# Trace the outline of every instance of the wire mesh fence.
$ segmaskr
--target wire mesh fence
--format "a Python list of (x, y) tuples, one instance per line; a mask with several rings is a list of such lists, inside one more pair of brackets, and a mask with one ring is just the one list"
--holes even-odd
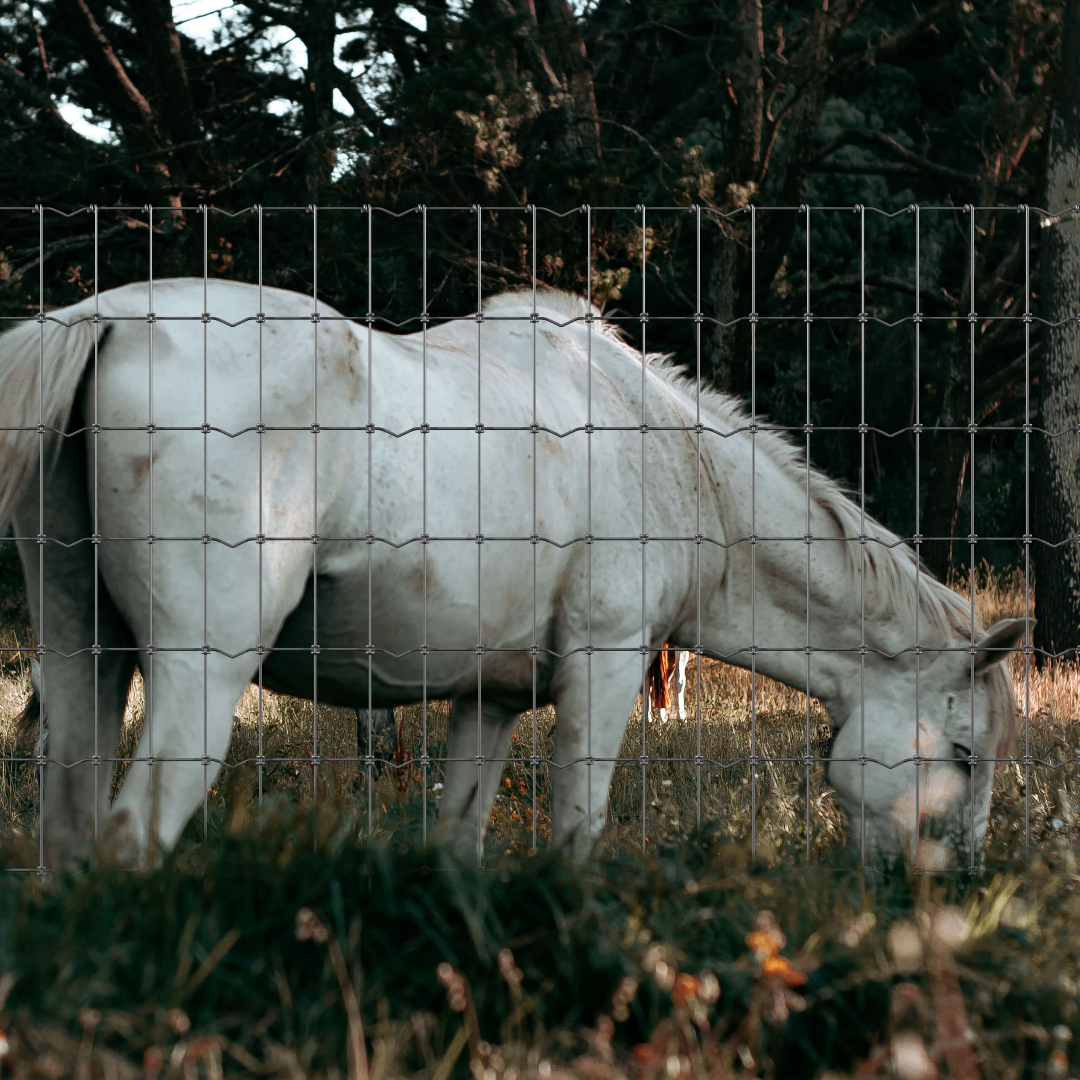
[[(34, 470), (4, 548), (20, 548), (34, 628), (5, 640), (4, 812), (10, 827), (36, 838), (38, 872), (56, 860), (49, 835), (97, 837), (124, 811), (171, 823), (174, 843), (192, 810), (205, 838), (218, 811), (258, 804), (271, 794), (349, 803), (367, 830), (428, 836), (450, 815), (459, 852), (526, 852), (548, 842), (631, 844), (648, 851), (702, 826), (748, 841), (755, 855), (811, 858), (850, 835), (868, 855), (889, 821), (915, 867), (976, 869), (984, 834), (1026, 844), (1075, 825), (1076, 679), (1063, 676), (1044, 729), (1035, 722), (1047, 675), (1033, 667), (1030, 505), (1032, 437), (1062, 437), (1033, 425), (1031, 230), (1060, 220), (1034, 207), (743, 207), (727, 215), (702, 207), (582, 207), (559, 214), (541, 207), (418, 207), (402, 216), (376, 207), (88, 207), (68, 215), (43, 207), (6, 209), (39, 215), (38, 294), (3, 320), (35, 324), (36, 348), (21, 384), (25, 422), (5, 422), (4, 453), (30, 435)], [(1022, 294), (979, 316), (976, 256), (981, 214), (1015, 230), (1024, 268)], [(985, 334), (1022, 330), (1020, 413), (987, 423), (975, 404)], [(968, 438), (952, 534), (923, 535), (924, 472), (950, 432)], [(731, 319), (721, 317), (702, 273), (703, 233), (711, 244), (749, 245), (752, 275)], [(929, 351), (961, 350), (971, 398), (963, 423), (925, 413)], [(49, 327), (84, 326), (88, 344), (57, 420)], [(712, 337), (728, 332), (749, 372), (745, 407), (710, 390)], [(84, 233), (92, 219), (92, 267), (67, 272), (80, 307), (58, 308), (45, 267)], [(696, 293), (650, 302), (659, 278), (649, 259), (657, 244), (696, 265)], [(1023, 533), (987, 532), (979, 509), (1006, 481), (1023, 511)], [(815, 293), (814, 246), (818, 230), (848, 237), (848, 262)], [(910, 553), (946, 544), (966, 573), (949, 596)], [(759, 288), (757, 258), (781, 217), (793, 239), (780, 272)], [(548, 270), (579, 253), (583, 301), (547, 290)], [(599, 264), (597, 239), (616, 218), (626, 240), (624, 265)], [(985, 554), (1012, 571), (1009, 611), (992, 604)], [(109, 243), (135, 236), (144, 253), (112, 282)], [(678, 714), (668, 696), (668, 669), (675, 654), (691, 656)], [(762, 396), (760, 357), (778, 344), (790, 362)], [(31, 659), (39, 708), (35, 732), (19, 735), (14, 720), (30, 693)], [(929, 311), (932, 290), (963, 291), (967, 316)], [(430, 275), (431, 235), (458, 272), (457, 287)], [(881, 465), (881, 444), (908, 446), (907, 471)], [(847, 493), (823, 477), (835, 453), (849, 464)], [(897, 426), (892, 376), (899, 372), (911, 414)], [(309, 267), (276, 265), (275, 247), (294, 262), (306, 231)], [(870, 256), (885, 251), (907, 274), (881, 275)], [(984, 625), (1003, 613), (1022, 623), (986, 638)], [(609, 611), (637, 611), (632, 635)], [(1005, 461), (988, 474), (975, 466), (996, 451)], [(636, 386), (615, 372), (633, 354)]]

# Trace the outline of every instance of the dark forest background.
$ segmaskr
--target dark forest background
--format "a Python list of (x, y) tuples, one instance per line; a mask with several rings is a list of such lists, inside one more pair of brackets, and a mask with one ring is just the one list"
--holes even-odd
[[(167, 0), (0, 0), (0, 188), (5, 209), (0, 217), (0, 314), (22, 317), (101, 289), (146, 276), (152, 228), (155, 276), (204, 272), (214, 275), (257, 279), (261, 204), (264, 281), (309, 292), (317, 264), (319, 296), (355, 317), (372, 310), (384, 328), (418, 329), (423, 305), (423, 224), (430, 315), (467, 315), (483, 294), (532, 283), (588, 291), (639, 340), (644, 302), (648, 349), (669, 350), (710, 384), (749, 398), (768, 422), (801, 429), (809, 420), (814, 463), (866, 493), (868, 510), (902, 535), (923, 534), (923, 557), (940, 577), (985, 559), (1000, 569), (1023, 562), (1025, 532), (1057, 543), (1080, 532), (1080, 438), (1042, 435), (1039, 409), (1050, 400), (1054, 432), (1077, 424), (1080, 369), (1077, 323), (1046, 329), (1080, 308), (1076, 215), (1051, 218), (1022, 204), (1058, 211), (1079, 201), (1080, 95), (1078, 1), (952, 0), (921, 8), (907, 0), (428, 0), (405, 6), (390, 0), (261, 0), (223, 5), (214, 38), (190, 38)], [(1080, 643), (1080, 560), (1075, 539), (1056, 548), (1034, 543), (1043, 648), (1061, 651)], [(88, 139), (64, 118), (74, 104), (111, 133), (105, 142)], [(751, 367), (751, 311), (758, 312), (756, 370)], [(1025, 519), (1029, 477), (1036, 519)]]

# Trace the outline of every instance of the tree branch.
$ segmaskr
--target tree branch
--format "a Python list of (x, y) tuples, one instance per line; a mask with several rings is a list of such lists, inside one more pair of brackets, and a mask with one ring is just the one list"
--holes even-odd
[(817, 157), (819, 162), (828, 157), (843, 147), (849, 145), (865, 145), (881, 150), (900, 161), (926, 174), (934, 175), (972, 185), (977, 185), (982, 181), (979, 176), (936, 163), (910, 150), (893, 138), (881, 132), (865, 129), (850, 129), (826, 144)]
[(155, 118), (154, 113), (148, 101), (134, 84), (113, 49), (106, 35), (97, 22), (85, 0), (68, 0), (67, 5), (74, 17), (75, 23), (83, 29), (83, 34), (98, 50), (87, 58), (110, 82), (119, 93), (121, 106), (131, 117), (147, 127), (153, 127)]
[(76, 132), (61, 115), (52, 96), (38, 87), (15, 67), (5, 59), (0, 58), (0, 77), (17, 91), (31, 107), (39, 110), (54, 127), (66, 143), (82, 152), (96, 145)]

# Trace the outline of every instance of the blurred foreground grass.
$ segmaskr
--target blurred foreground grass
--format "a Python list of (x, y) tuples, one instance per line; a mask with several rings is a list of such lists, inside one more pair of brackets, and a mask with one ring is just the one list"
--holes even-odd
[(844, 852), (804, 866), (794, 850), (776, 867), (749, 860), (746, 844), (693, 840), (661, 859), (623, 856), (597, 862), (584, 872), (545, 854), (496, 860), (485, 871), (453, 865), (437, 849), (359, 840), (364, 828), (355, 813), (305, 811), (277, 796), (253, 819), (213, 824), (208, 845), (189, 837), (157, 870), (135, 873), (102, 862), (90, 872), (44, 886), (33, 875), (0, 876), (0, 1019), (7, 1050), (2, 1062), (14, 1075), (54, 1077), (343, 1077), (502, 1080), (597, 1078), (932, 1076), (977, 1077), (1064, 1076), (1077, 1071), (1080, 886), (1075, 874), (1052, 870), (1040, 856), (1022, 866), (991, 863), (980, 877), (906, 878), (898, 868), (860, 870)]
[[(687, 688), (692, 721), (648, 724), (647, 750), (654, 759), (703, 757), (719, 764), (666, 761), (617, 768), (602, 856), (585, 874), (547, 852), (549, 771), (526, 760), (550, 755), (553, 713), (524, 714), (491, 823), (486, 871), (458, 867), (420, 839), (434, 829), (442, 767), (407, 759), (444, 752), (447, 705), (398, 710), (406, 761), (396, 760), (392, 736), (373, 749), (393, 763), (378, 771), (357, 763), (357, 722), (352, 711), (319, 708), (319, 768), (312, 768), (312, 706), (266, 693), (262, 705), (263, 749), (268, 758), (258, 806), (259, 702), (251, 690), (238, 706), (229, 764), (207, 801), (207, 835), (198, 814), (178, 850), (153, 872), (134, 873), (108, 864), (47, 886), (32, 874), (0, 875), (0, 1063), (16, 1075), (77, 1078), (239, 1075), (524, 1080), (772, 1076), (1026, 1077), (1078, 1075), (1076, 994), (1080, 988), (1080, 774), (1080, 669), (1067, 663), (1029, 669), (1019, 656), (1011, 666), (1024, 716), (1016, 751), (1043, 763), (998, 769), (985, 867), (978, 875), (906, 876), (900, 868), (859, 868), (844, 844), (846, 825), (818, 766), (776, 761), (748, 769), (752, 702), (759, 757), (824, 755), (829, 731), (818, 703), (786, 687), (707, 660)], [(0, 860), (6, 867), (35, 866), (36, 769), (14, 760), (0, 779)], [(1023, 579), (982, 569), (974, 579), (976, 602), (984, 622), (1024, 613)], [(9, 653), (0, 686), (0, 755), (25, 757), (12, 726), (29, 690), (26, 668)], [(130, 698), (120, 755), (131, 752), (143, 721), (139, 684)], [(640, 704), (628, 728), (622, 754), (636, 758), (642, 745)]]

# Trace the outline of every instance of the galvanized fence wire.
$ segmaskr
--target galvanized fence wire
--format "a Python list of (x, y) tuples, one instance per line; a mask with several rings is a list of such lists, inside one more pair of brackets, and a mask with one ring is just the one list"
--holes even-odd
[[(882, 542), (866, 534), (867, 435), (911, 433), (915, 444), (914, 533), (904, 538), (916, 547), (930, 540), (950, 540), (950, 537), (930, 537), (919, 532), (923, 424), (921, 385), (923, 324), (955, 316), (922, 314), (921, 250), (922, 214), (943, 212), (968, 216), (969, 310), (969, 424), (951, 427), (935, 425), (933, 431), (967, 431), (972, 462), (977, 434), (1018, 429), (977, 423), (975, 397), (977, 327), (986, 320), (1022, 322), (1024, 328), (1024, 535), (1020, 537), (977, 537), (974, 470), (969, 469), (970, 648), (971, 685), (975, 678), (975, 551), (980, 540), (1014, 541), (1024, 545), (1025, 611), (1031, 612), (1031, 543), (1054, 545), (1080, 540), (1077, 536), (1056, 541), (1031, 536), (1031, 436), (1056, 437), (1080, 433), (1080, 426), (1049, 432), (1031, 424), (1031, 328), (1033, 323), (1054, 326), (1031, 312), (1031, 222), (1033, 214), (1043, 227), (1080, 213), (1080, 206), (1055, 212), (1021, 204), (1014, 207), (913, 205), (892, 212), (862, 205), (762, 207), (747, 205), (727, 214), (700, 206), (578, 206), (563, 213), (537, 206), (417, 207), (400, 212), (368, 205), (350, 207), (250, 207), (232, 213), (213, 206), (109, 207), (107, 210), (146, 215), (148, 280), (147, 280), (147, 418), (144, 426), (101, 426), (98, 412), (99, 354), (103, 326), (117, 316), (103, 316), (99, 307), (99, 206), (67, 212), (41, 206), (1, 208), (6, 211), (38, 214), (38, 309), (36, 314), (0, 316), (0, 325), (35, 319), (42, 326), (38, 356), (38, 423), (35, 428), (3, 428), (4, 431), (36, 431), (38, 437), (38, 535), (14, 538), (36, 542), (40, 554), (47, 544), (65, 543), (46, 534), (46, 486), (48, 482), (48, 436), (87, 437), (92, 440), (90, 495), (93, 535), (74, 542), (92, 544), (94, 570), (94, 635), (89, 650), (94, 658), (94, 752), (89, 761), (55, 762), (46, 756), (42, 729), (34, 756), (4, 756), (5, 765), (31, 764), (37, 767), (40, 822), (46, 764), (62, 767), (91, 763), (94, 768), (94, 833), (99, 834), (97, 793), (116, 763), (146, 766), (153, 785), (155, 764), (168, 761), (200, 763), (203, 767), (203, 834), (208, 829), (211, 768), (256, 765), (260, 804), (264, 794), (264, 771), (271, 762), (312, 769), (312, 793), (317, 798), (319, 769), (324, 762), (352, 763), (365, 769), (368, 825), (374, 827), (374, 770), (385, 765), (397, 770), (421, 767), (423, 836), (427, 839), (430, 771), (433, 765), (476, 761), (478, 793), (486, 769), (502, 769), (510, 759), (528, 765), (531, 778), (531, 848), (539, 844), (538, 770), (585, 764), (588, 774), (586, 820), (592, 824), (592, 772), (595, 763), (641, 767), (641, 850), (648, 844), (647, 774), (650, 766), (667, 763), (694, 766), (696, 826), (702, 826), (702, 770), (749, 766), (751, 851), (756, 855), (759, 769), (766, 764), (795, 763), (805, 769), (805, 857), (811, 859), (811, 768), (829, 761), (858, 761), (862, 778), (862, 856), (866, 858), (865, 773), (867, 765), (910, 766), (916, 770), (937, 759), (922, 755), (918, 702), (922, 653), (940, 651), (922, 646), (921, 603), (915, 603), (915, 724), (913, 754), (903, 760), (883, 762), (867, 754), (865, 704), (866, 655), (877, 651), (866, 644), (866, 544)], [(593, 655), (629, 649), (593, 643), (593, 545), (638, 542), (641, 554), (642, 639), (635, 649), (641, 656), (642, 688), (650, 665), (662, 647), (650, 639), (647, 604), (647, 544), (667, 541), (695, 543), (695, 754), (691, 758), (649, 755), (650, 719), (643, 706), (640, 756), (594, 758), (592, 743)], [(326, 542), (354, 541), (367, 544), (367, 642), (355, 646), (330, 646), (336, 651), (400, 656), (377, 646), (372, 622), (375, 543), (397, 547), (420, 543), (423, 575), (421, 656), (421, 757), (393, 760), (375, 755), (375, 694), (371, 661), (367, 664), (366, 745), (354, 757), (320, 754), (318, 675), (320, 653), (328, 649), (318, 639), (319, 546)], [(859, 436), (859, 487), (860, 536), (839, 538), (842, 543), (860, 542), (860, 755), (851, 758), (828, 758), (813, 753), (811, 719), (811, 655), (816, 651), (852, 651), (812, 643), (810, 623), (811, 545), (828, 540), (811, 534), (811, 435), (825, 431), (856, 431)], [(633, 214), (642, 233), (640, 313), (613, 318), (630, 338), (629, 325), (639, 323), (642, 362), (640, 425), (594, 425), (592, 380), (593, 315), (556, 322), (538, 310), (538, 222), (540, 214), (558, 218), (581, 216), (584, 227), (588, 311), (592, 311), (594, 214), (603, 211)], [(146, 757), (119, 757), (99, 740), (99, 662), (103, 653), (120, 650), (100, 643), (99, 555), (101, 543), (145, 541), (150, 596), (154, 597), (154, 555), (158, 543), (200, 543), (203, 549), (203, 642), (189, 646), (156, 646), (152, 602), (148, 613), (149, 644), (129, 650), (137, 653), (145, 688)], [(258, 644), (251, 651), (257, 656), (257, 757), (228, 763), (209, 754), (209, 702), (207, 696), (209, 656), (233, 656), (211, 644), (207, 570), (210, 544), (236, 547), (255, 542), (258, 554)], [(482, 724), (484, 659), (486, 653), (514, 651), (484, 644), (482, 598), (485, 539), (532, 544), (532, 630), (528, 649), (532, 673), (531, 754), (526, 759), (485, 756)], [(47, 215), (89, 214), (93, 220), (94, 341), (92, 360), (92, 423), (65, 433), (45, 424), (44, 393), (44, 324), (58, 320), (47, 312), (45, 267)], [(538, 665), (540, 655), (564, 656), (539, 643), (537, 613), (539, 544), (585, 544), (587, 614), (584, 653), (587, 673), (587, 743), (585, 757), (561, 764), (540, 755)], [(263, 639), (264, 547), (269, 543), (310, 542), (313, 603), (311, 752), (302, 757), (266, 757), (263, 662), (275, 643)], [(482, 323), (519, 316), (484, 315), (484, 214), (519, 213), (527, 216), (531, 247), (532, 422), (525, 427), (485, 425), (483, 412)], [(725, 659), (750, 669), (750, 722), (747, 755), (725, 762), (703, 756), (701, 545), (750, 544), (751, 640)], [(537, 333), (542, 322), (565, 327), (569, 322), (585, 322), (587, 343), (586, 424), (560, 432), (541, 424), (537, 408)], [(532, 530), (529, 536), (485, 536), (482, 509), (484, 431), (516, 431), (532, 435)], [(806, 551), (806, 644), (782, 649), (757, 643), (757, 546), (764, 541), (803, 543)], [(203, 323), (202, 422), (198, 427), (156, 426), (154, 416), (155, 326), (159, 322), (200, 320)], [(211, 436), (258, 434), (258, 533), (232, 542), (209, 534), (209, 440)], [(148, 531), (145, 536), (107, 536), (100, 533), (98, 441), (104, 431), (145, 432), (147, 440)], [(165, 431), (202, 433), (203, 529), (201, 536), (167, 536), (154, 534), (154, 436)], [(312, 414), (310, 427), (267, 425), (263, 416), (264, 331), (268, 322), (310, 321), (312, 334)], [(757, 434), (770, 430), (804, 434), (806, 469), (805, 534), (788, 536), (759, 536), (757, 533)], [(639, 537), (593, 535), (593, 436), (606, 431), (641, 431), (641, 520)], [(156, 655), (161, 652), (200, 652), (203, 656), (203, 752), (198, 757), (156, 756), (154, 740)], [(759, 755), (757, 656), (770, 650), (806, 653), (805, 752), (800, 759)], [(476, 543), (477, 641), (456, 648), (429, 645), (428, 546), (434, 541)], [(476, 759), (430, 755), (428, 659), (433, 652), (476, 653), (477, 695)], [(814, 322), (859, 322), (859, 423), (856, 427), (816, 425), (811, 420), (811, 336)], [(209, 324), (235, 327), (254, 322), (257, 326), (258, 425), (231, 432), (210, 423)], [(976, 212), (1013, 210), (1024, 218), (1024, 297), (1022, 314), (979, 316), (976, 311)], [(537, 478), (538, 437), (564, 438), (585, 433), (587, 534), (562, 543), (539, 534)], [(319, 534), (319, 438), (323, 432), (348, 431), (367, 435), (366, 536), (328, 536)], [(704, 434), (725, 438), (748, 432), (751, 441), (750, 535), (719, 539), (702, 534), (702, 440)], [(312, 491), (310, 536), (270, 536), (265, 534), (263, 436), (269, 432), (311, 432)], [(429, 435), (437, 432), (476, 432), (476, 492), (475, 536), (430, 536), (428, 518)], [(154, 213), (197, 214), (202, 220), (203, 314), (190, 317), (154, 312)], [(867, 423), (866, 338), (868, 324), (895, 327), (910, 322), (914, 328), (914, 422), (895, 431), (884, 431)], [(319, 335), (322, 322), (348, 319), (364, 324), (367, 342), (365, 421), (354, 426), (322, 426), (319, 418)], [(428, 333), (431, 322), (475, 321), (477, 414), (459, 425), (434, 425), (428, 422)], [(696, 451), (694, 534), (672, 537), (650, 535), (647, 502), (648, 439), (654, 432), (682, 431), (692, 435)], [(800, 427), (758, 423), (758, 325), (779, 320), (805, 323), (805, 423)], [(311, 218), (311, 312), (309, 316), (271, 316), (264, 313), (264, 216), (267, 211), (303, 213)], [(811, 218), (829, 211), (859, 216), (859, 311), (857, 315), (814, 315), (811, 304)], [(421, 424), (398, 432), (374, 423), (371, 358), (377, 326), (398, 330), (419, 327), (422, 342)], [(258, 311), (232, 324), (210, 310), (210, 215), (254, 216), (257, 228)], [(373, 222), (378, 214), (392, 219), (418, 214), (421, 226), (421, 313), (398, 324), (375, 314)], [(729, 328), (748, 321), (750, 342), (749, 422), (726, 431), (702, 423), (702, 331), (705, 326)], [(373, 460), (376, 436), (398, 438), (421, 435), (421, 534), (399, 544), (375, 533)], [(867, 311), (866, 224), (868, 214), (890, 219), (910, 214), (914, 226), (914, 312), (889, 322)], [(648, 287), (648, 214), (660, 212), (694, 215), (695, 309), (691, 315), (649, 316)], [(692, 376), (696, 402), (695, 424), (691, 427), (648, 423), (646, 356), (650, 321), (693, 321), (693, 357), (680, 357)], [(446, 213), (470, 214), (475, 218), (476, 310), (460, 316), (429, 315), (429, 215)], [(359, 213), (366, 223), (367, 311), (355, 317), (327, 312), (319, 296), (319, 214)], [(800, 214), (805, 227), (805, 305), (802, 314), (763, 315), (758, 310), (759, 215), (767, 212)], [(702, 309), (702, 220), (748, 219), (751, 252), (749, 310), (724, 323)], [(975, 773), (978, 762), (1011, 762), (1023, 766), (1025, 842), (1031, 844), (1031, 769), (1038, 764), (1056, 769), (1079, 760), (1054, 763), (1031, 756), (1031, 646), (1024, 647), (1023, 757), (993, 758), (971, 754), (970, 871), (976, 868)], [(40, 656), (75, 654), (49, 646), (50, 626), (37, 626), (37, 644), (4, 650)], [(484, 823), (490, 809), (477, 799), (477, 860), (482, 862)], [(45, 612), (44, 558), (39, 557), (36, 586), (39, 610)], [(21, 869), (43, 872), (45, 862), (45, 825), (38, 830), (38, 866)], [(971, 695), (971, 745), (975, 747), (975, 704)], [(41, 669), (41, 696), (47, 699), (46, 666)], [(920, 821), (919, 784), (915, 785), (915, 821)], [(922, 588), (921, 569), (916, 567), (916, 597)], [(1051, 655), (1077, 654), (1078, 646)]]

